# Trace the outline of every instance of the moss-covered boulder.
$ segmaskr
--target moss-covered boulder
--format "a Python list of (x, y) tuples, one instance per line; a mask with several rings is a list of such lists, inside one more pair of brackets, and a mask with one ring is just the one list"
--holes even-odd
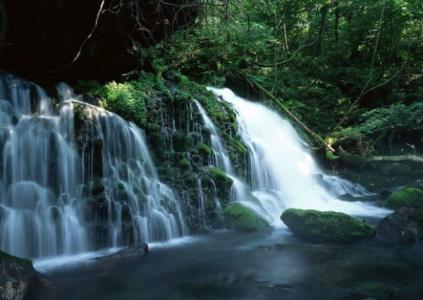
[(343, 213), (333, 212), (324, 212), (313, 210), (304, 210), (291, 208), (284, 211), (281, 217), (282, 220), (295, 235), (304, 240), (309, 242), (326, 243), (347, 243), (370, 238), (374, 236), (374, 230), (364, 222), (356, 219)]
[(423, 209), (423, 190), (419, 188), (411, 187), (407, 187), (402, 189), (391, 194), (385, 202), (386, 206), (395, 209), (402, 207), (410, 207), (419, 209)]
[(246, 207), (239, 203), (232, 203), (227, 205), (224, 211), (225, 216), (227, 224), (229, 228), (244, 232), (250, 232), (264, 230), (269, 228), (269, 224), (265, 220), (259, 216), (252, 210), (250, 208)]

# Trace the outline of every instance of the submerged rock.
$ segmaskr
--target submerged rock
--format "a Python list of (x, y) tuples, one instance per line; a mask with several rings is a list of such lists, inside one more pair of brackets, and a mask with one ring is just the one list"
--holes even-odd
[(333, 212), (324, 212), (313, 210), (304, 210), (291, 208), (284, 211), (281, 217), (282, 220), (295, 235), (304, 240), (309, 242), (334, 243), (348, 243), (364, 239), (370, 238), (374, 236), (374, 230), (364, 222), (356, 219), (343, 213)]
[(248, 232), (263, 230), (269, 228), (269, 224), (265, 220), (259, 216), (252, 210), (250, 208), (246, 207), (239, 203), (232, 203), (225, 208), (224, 212), (228, 226), (231, 228), (239, 231)]
[(35, 296), (39, 291), (41, 289), (48, 284), (47, 278), (45, 278), (34, 269), (31, 260), (19, 258), (0, 251), (0, 299), (5, 300), (12, 300), (29, 299)]
[(394, 244), (407, 244), (416, 242), (423, 239), (423, 210), (406, 207), (400, 209), (389, 215), (380, 221), (376, 228), (377, 239), (378, 239), (385, 243)]
[(137, 260), (141, 258), (147, 254), (148, 252), (148, 245), (144, 243), (140, 243), (127, 247), (122, 250), (110, 255), (98, 258), (97, 257), (97, 262), (100, 263), (111, 263), (129, 261)]
[(394, 209), (402, 207), (410, 207), (419, 209), (423, 209), (423, 190), (419, 188), (411, 187), (407, 187), (395, 192), (394, 192), (387, 198), (386, 202), (386, 206)]

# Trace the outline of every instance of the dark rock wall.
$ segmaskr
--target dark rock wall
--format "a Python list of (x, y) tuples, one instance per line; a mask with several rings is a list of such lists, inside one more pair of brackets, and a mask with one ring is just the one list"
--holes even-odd
[(58, 79), (86, 78), (107, 79), (114, 78), (139, 67), (139, 55), (143, 48), (153, 45), (181, 27), (186, 26), (194, 22), (198, 9), (196, 5), (180, 6), (187, 3), (192, 5), (194, 0), (172, 0), (162, 3), (155, 1), (131, 0), (98, 0), (85, 1), (81, 0), (47, 0), (37, 1), (15, 0), (1, 0), (0, 5), (0, 39), (2, 54), (0, 60), (0, 68), (15, 72), (28, 77), (42, 77)]

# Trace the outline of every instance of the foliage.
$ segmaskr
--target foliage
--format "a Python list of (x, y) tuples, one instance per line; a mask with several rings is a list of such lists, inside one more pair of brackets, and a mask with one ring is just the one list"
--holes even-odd
[(232, 203), (225, 207), (224, 213), (228, 224), (230, 228), (240, 231), (247, 232), (262, 230), (269, 228), (269, 226), (266, 221), (259, 216), (253, 211), (250, 208), (246, 207), (239, 203)]
[(101, 106), (120, 115), (121, 116), (126, 119), (134, 122), (143, 127), (147, 127), (147, 108), (149, 100), (153, 94), (162, 93), (169, 93), (169, 92), (162, 79), (151, 73), (142, 72), (137, 80), (135, 80), (119, 83), (113, 81), (103, 85), (95, 81), (80, 81), (77, 87), (77, 91), (93, 97), (99, 98)]
[(343, 213), (333, 212), (323, 212), (315, 210), (304, 210), (291, 208), (285, 210), (281, 217), (282, 220), (294, 234), (306, 241), (324, 243), (348, 243), (362, 239), (369, 238), (374, 235), (374, 230), (362, 221), (353, 218)]
[(346, 128), (339, 135), (346, 136), (350, 136), (354, 137), (382, 132), (398, 130), (412, 130), (423, 129), (423, 102), (416, 102), (408, 106), (403, 104), (399, 104), (375, 109), (366, 112), (361, 116), (362, 123), (354, 127)]
[[(350, 130), (361, 132), (368, 126), (382, 129), (384, 125), (360, 125), (368, 119), (377, 120), (376, 112), (365, 114), (369, 110), (393, 106), (391, 110), (406, 107), (423, 99), (421, 60), (423, 53), (423, 8), (421, 2), (414, 0), (339, 1), (315, 0), (286, 0), (250, 1), (233, 0), (224, 5), (212, 5), (204, 7), (202, 16), (197, 25), (180, 32), (143, 53), (142, 60), (148, 63), (159, 74), (175, 69), (197, 82), (215, 86), (228, 85), (242, 86), (241, 81), (255, 90), (253, 82), (257, 82), (276, 97), (283, 100), (284, 104), (312, 129), (323, 135), (331, 136), (335, 132), (346, 133)], [(272, 105), (271, 99), (264, 99)]]

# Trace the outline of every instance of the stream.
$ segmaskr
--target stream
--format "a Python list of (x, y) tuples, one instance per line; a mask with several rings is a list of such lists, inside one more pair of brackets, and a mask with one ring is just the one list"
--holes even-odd
[(150, 245), (150, 252), (136, 263), (121, 265), (114, 269), (101, 270), (89, 268), (88, 262), (66, 268), (44, 270), (50, 276), (51, 286), (38, 298), (47, 300), (54, 299), (82, 300), (89, 299), (128, 299), (309, 299), (423, 299), (423, 246), (418, 244), (414, 246), (385, 248), (371, 243), (364, 243), (345, 246), (310, 244), (299, 241), (284, 228), (266, 233), (242, 234), (229, 231), (221, 231), (207, 235), (185, 238), (175, 242)]

